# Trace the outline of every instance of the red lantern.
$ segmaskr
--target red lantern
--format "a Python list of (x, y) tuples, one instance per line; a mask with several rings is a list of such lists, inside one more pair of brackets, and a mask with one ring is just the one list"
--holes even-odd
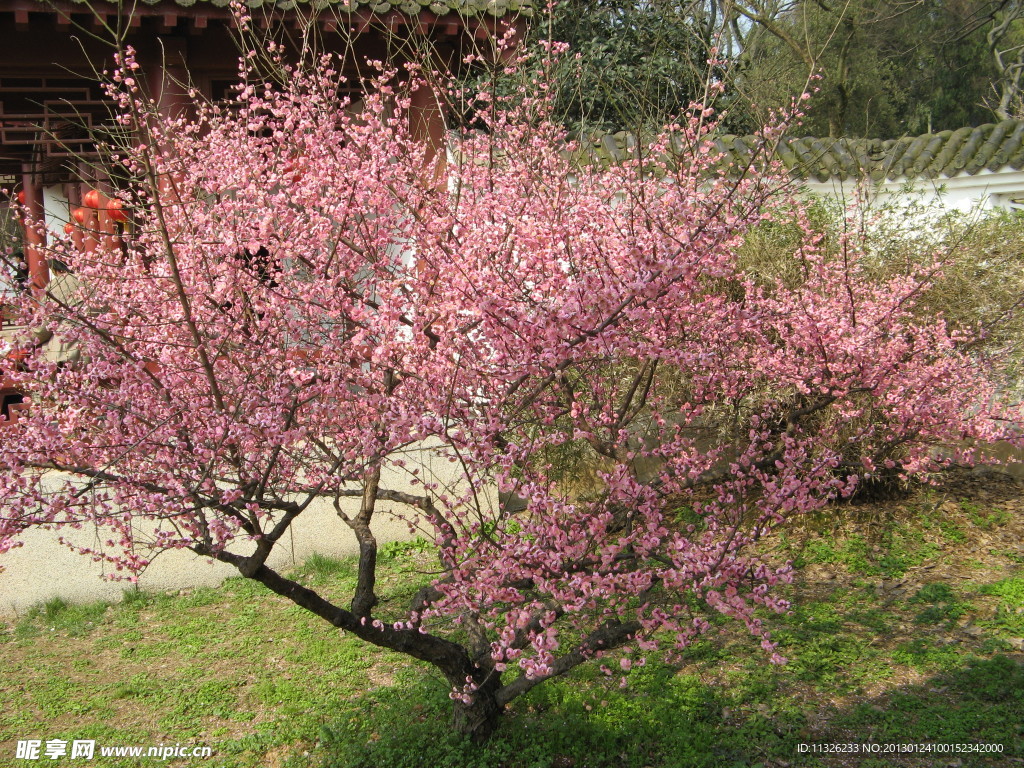
[(81, 224), (85, 223), (88, 215), (86, 210), (80, 207), (76, 208), (72, 211), (72, 217), (77, 223)]
[(83, 205), (89, 208), (98, 209), (102, 206), (102, 194), (97, 190), (93, 189), (86, 192), (82, 199)]
[(17, 201), (19, 205), (25, 205), (25, 194), (24, 190), (20, 190), (17, 194)]
[(293, 156), (285, 162), (282, 168), (282, 174), (286, 180), (295, 185), (302, 180), (305, 174), (304, 162), (301, 154)]
[(64, 232), (69, 236), (73, 234), (75, 227), (70, 221), (64, 227)]
[(128, 221), (128, 216), (124, 209), (123, 201), (119, 199), (112, 199), (107, 202), (106, 209), (109, 219), (115, 222), (123, 223)]

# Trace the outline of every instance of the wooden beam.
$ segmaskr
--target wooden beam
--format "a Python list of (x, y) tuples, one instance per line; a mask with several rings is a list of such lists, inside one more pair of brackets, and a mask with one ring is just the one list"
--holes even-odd
[(393, 11), (385, 15), (384, 22), (389, 32), (393, 34), (397, 32), (398, 29), (407, 25), (409, 21), (409, 17), (405, 14), (397, 11)]
[(416, 22), (421, 33), (427, 33), (437, 24), (438, 18), (435, 13), (425, 9), (416, 16)]
[(172, 31), (177, 26), (179, 19), (178, 14), (174, 12), (165, 12), (159, 17), (160, 19), (158, 26), (159, 34), (166, 34)]

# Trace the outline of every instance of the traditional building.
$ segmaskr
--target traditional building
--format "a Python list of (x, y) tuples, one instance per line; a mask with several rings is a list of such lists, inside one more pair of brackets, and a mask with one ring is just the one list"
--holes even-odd
[[(73, 212), (89, 218), (73, 235), (89, 247), (89, 233), (114, 234), (119, 214), (87, 203), (89, 190), (113, 191), (94, 142), (113, 128), (98, 74), (113, 67), (114, 41), (134, 47), (147, 78), (148, 91), (163, 111), (186, 109), (190, 99), (181, 84), (186, 83), (208, 99), (221, 99), (238, 77), (239, 31), (227, 0), (147, 0), (137, 3), (103, 0), (90, 3), (71, 0), (0, 0), (0, 188), (10, 189), (10, 197), (0, 198), (0, 218), (9, 240), (19, 241), (24, 263), (19, 278), (41, 292), (51, 280), (51, 266), (45, 257), (46, 233), (22, 228), (9, 207), (18, 198), (35, 220), (45, 219), (48, 232), (58, 232), (72, 224)], [(440, 63), (460, 62), (470, 46), (485, 46), (511, 29), (520, 30), (533, 11), (532, 0), (249, 0), (245, 5), (252, 17), (253, 33), (263, 31), (297, 48), (300, 40), (313, 40), (320, 50), (340, 53), (353, 83), (359, 83), (360, 68), (367, 59), (401, 58), (416, 43), (427, 43)], [(438, 97), (427, 87), (414, 92), (410, 118), (414, 130), (430, 147), (441, 148), (447, 128)], [(0, 418), (15, 418), (20, 397), (1, 372), (10, 360), (0, 364)], [(4, 323), (0, 295), (0, 327)]]

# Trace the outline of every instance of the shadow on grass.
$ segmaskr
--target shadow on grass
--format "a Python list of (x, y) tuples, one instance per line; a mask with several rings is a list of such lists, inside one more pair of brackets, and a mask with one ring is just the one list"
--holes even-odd
[[(856, 765), (860, 768), (911, 766), (1006, 766), (1024, 762), (1024, 666), (1018, 658), (998, 654), (988, 659), (972, 658), (962, 667), (936, 675), (921, 684), (896, 688), (882, 696), (843, 707), (797, 707), (782, 678), (775, 687), (757, 686), (760, 694), (745, 702), (727, 698), (723, 690), (670, 667), (650, 665), (632, 673), (629, 688), (621, 690), (588, 673), (541, 686), (514, 704), (496, 736), (482, 749), (468, 744), (448, 728), (449, 702), (443, 682), (419, 670), (407, 671), (396, 686), (363, 695), (321, 731), (320, 751), (325, 768), (367, 768), (384, 764), (398, 768), (641, 768), (735, 768)], [(829, 743), (897, 744), (1000, 744), (1002, 753), (936, 752), (917, 754), (801, 754), (799, 745)]]
[(998, 654), (990, 658), (971, 658), (963, 667), (935, 676), (922, 684), (897, 688), (880, 699), (862, 702), (836, 713), (825, 733), (831, 741), (869, 741), (881, 744), (1001, 745), (1003, 752), (934, 752), (903, 758), (879, 756), (861, 766), (920, 765), (1006, 766), (1016, 763), (1024, 764), (1024, 664), (1019, 657)]

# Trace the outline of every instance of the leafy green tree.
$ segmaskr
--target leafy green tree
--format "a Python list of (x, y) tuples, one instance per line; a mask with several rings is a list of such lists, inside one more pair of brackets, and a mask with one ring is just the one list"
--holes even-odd
[(1015, 0), (699, 0), (561, 0), (532, 27), (531, 39), (538, 56), (548, 56), (544, 41), (555, 40), (570, 44), (552, 82), (562, 122), (577, 130), (644, 130), (660, 125), (683, 110), (691, 99), (700, 98), (708, 78), (727, 84), (725, 129), (737, 132), (750, 132), (765, 122), (770, 111), (788, 106), (792, 98), (807, 89), (816, 93), (807, 110), (803, 131), (810, 134), (890, 137), (980, 124), (1012, 113), (1022, 70), (1022, 2)]
[(993, 16), (991, 25), (986, 34), (986, 42), (998, 75), (995, 82), (991, 96), (993, 111), (1002, 119), (1020, 115), (1024, 110), (1024, 48), (1024, 3), (1019, 0), (1004, 0), (997, 11)]
[(693, 8), (694, 4), (685, 0), (563, 0), (532, 29), (532, 43), (543, 51), (542, 41), (553, 40), (569, 44), (570, 50), (554, 73), (557, 111), (568, 126), (582, 130), (638, 130), (661, 125), (684, 110), (691, 101), (700, 98), (707, 80), (710, 38)]
[(820, 0), (738, 0), (723, 5), (723, 11), (743, 20), (735, 46), (740, 72), (735, 82), (752, 103), (764, 109), (783, 105), (808, 85), (816, 94), (808, 109), (804, 126), (808, 133), (833, 136), (892, 136), (980, 124), (994, 117), (985, 104), (1000, 75), (986, 47), (986, 39), (1006, 2), (964, 2), (960, 0), (849, 0), (837, 4)]

